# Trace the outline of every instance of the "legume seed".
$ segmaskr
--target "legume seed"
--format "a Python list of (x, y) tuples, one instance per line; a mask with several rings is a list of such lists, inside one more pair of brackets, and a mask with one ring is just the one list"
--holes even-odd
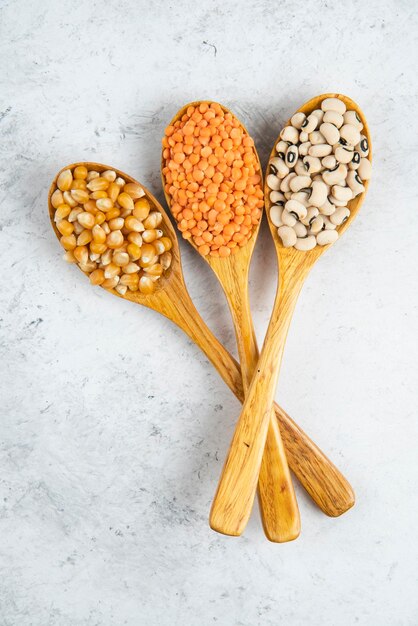
[(303, 160), (304, 165), (305, 163), (305, 168), (310, 174), (314, 174), (321, 171), (323, 167), (319, 158), (310, 156), (305, 156)]
[(305, 217), (301, 219), (301, 222), (306, 226), (310, 226), (318, 215), (319, 211), (317, 207), (309, 206), (307, 209), (307, 213)]
[(299, 135), (299, 140), (301, 143), (302, 144), (308, 141), (309, 137), (309, 134), (305, 131), (301, 131)]
[(353, 193), (353, 197), (355, 197), (359, 194), (363, 192), (365, 188), (360, 177), (358, 175), (356, 171), (353, 170), (348, 173), (347, 178), (347, 185), (349, 186)]
[(290, 181), (297, 175), (293, 172), (290, 172), (284, 179), (282, 179), (280, 186), (280, 190), (283, 192), (290, 192), (290, 187), (289, 185)]
[(281, 179), (285, 177), (289, 173), (289, 169), (283, 159), (279, 157), (275, 157), (269, 161), (269, 165), (270, 169), (270, 173), (276, 176)]
[(290, 180), (289, 185), (291, 191), (293, 192), (297, 192), (304, 188), (309, 187), (311, 184), (311, 178), (308, 176), (303, 176), (297, 175)]
[(353, 153), (353, 155), (352, 159), (349, 164), (349, 169), (353, 170), (357, 170), (360, 164), (360, 158), (361, 160), (360, 154), (356, 149)]
[(339, 163), (347, 164), (352, 160), (353, 156), (354, 148), (353, 148), (349, 146), (345, 146), (339, 145), (336, 149), (334, 153), (335, 157)]
[(297, 221), (294, 227), (293, 228), (295, 233), (298, 238), (303, 238), (307, 236), (307, 228), (301, 221)]
[(322, 206), (325, 202), (327, 197), (327, 187), (323, 182), (319, 181), (313, 181), (312, 184), (312, 192), (309, 200), (311, 205), (318, 208)]
[(288, 141), (293, 144), (297, 144), (299, 137), (299, 133), (297, 129), (291, 126), (287, 126), (281, 131), (280, 136), (280, 138), (284, 141)]
[(291, 143), (282, 140), (278, 142), (276, 146), (276, 150), (278, 154), (278, 156), (284, 160), (286, 152), (288, 148)]
[(285, 209), (283, 209), (281, 217), (284, 226), (285, 225), (291, 227), (293, 227), (297, 220), (295, 216), (297, 214), (291, 214)]
[(315, 109), (312, 113), (312, 115), (315, 115), (318, 119), (318, 125), (319, 125), (323, 122), (324, 116), (324, 111), (321, 109)]
[(366, 158), (361, 158), (359, 167), (357, 171), (361, 180), (369, 180), (371, 176), (371, 165), (370, 161)]
[(308, 133), (309, 134), (313, 132), (317, 127), (319, 123), (319, 118), (312, 114), (307, 117), (303, 123), (301, 128), (302, 132)]
[(352, 191), (349, 187), (345, 187), (337, 185), (332, 186), (332, 194), (335, 199), (347, 202), (352, 199), (353, 196)]
[(360, 153), (361, 157), (367, 157), (369, 154), (369, 147), (367, 138), (363, 135), (362, 136), (361, 134), (360, 139), (358, 144), (356, 144), (355, 149)]
[(317, 215), (312, 221), (310, 225), (309, 234), (311, 235), (315, 235), (322, 230), (324, 223), (322, 215)]
[(357, 127), (353, 125), (349, 124), (344, 124), (341, 128), (339, 132), (341, 137), (346, 140), (349, 145), (354, 146), (360, 141), (360, 133)]
[[(288, 200), (285, 205), (285, 211), (291, 215), (295, 216), (299, 219), (306, 217), (307, 213), (307, 209), (302, 203), (295, 200)], [(286, 223), (283, 218), (282, 218), (284, 223)]]
[[(312, 145), (310, 141), (306, 141), (302, 143), (301, 143), (299, 147), (299, 154), (302, 156), (306, 156), (308, 153), (308, 151), (311, 146)], [(309, 137), (307, 134), (307, 138)]]
[(321, 162), (322, 166), (327, 169), (331, 170), (337, 166), (337, 162), (335, 157), (333, 155), (329, 155), (329, 156), (324, 157)]
[(267, 184), (270, 189), (276, 191), (278, 191), (281, 187), (281, 182), (279, 178), (274, 174), (269, 174), (266, 179)]
[(308, 151), (309, 156), (320, 157), (318, 158), (324, 157), (331, 154), (332, 152), (332, 146), (329, 145), (325, 143), (321, 144), (313, 145), (312, 144)]
[(328, 144), (333, 145), (339, 141), (340, 137), (340, 133), (336, 126), (331, 123), (325, 122), (320, 125), (320, 131)]
[(306, 236), (308, 237), (301, 238), (297, 238), (297, 240), (294, 246), (297, 250), (303, 251), (307, 251), (313, 249), (316, 245), (316, 240), (315, 236), (311, 235)]
[(288, 147), (288, 149), (286, 153), (285, 160), (286, 165), (288, 168), (294, 166), (296, 163), (298, 159), (298, 147), (294, 145)]
[(291, 247), (295, 245), (297, 241), (297, 237), (295, 231), (289, 226), (284, 225), (279, 227), (277, 231), (279, 236), (281, 239), (282, 243), (285, 248)]
[(346, 111), (346, 106), (344, 102), (338, 98), (327, 98), (322, 101), (321, 106), (322, 111), (326, 112), (327, 111), (335, 111), (343, 115)]
[(284, 194), (279, 191), (271, 191), (270, 194), (270, 201), (274, 204), (280, 203), (284, 202), (285, 199)]
[(338, 226), (340, 225), (347, 220), (350, 215), (350, 210), (346, 207), (339, 207), (329, 218), (332, 224)]
[(360, 132), (363, 128), (363, 125), (360, 118), (357, 113), (357, 112), (350, 110), (343, 115), (345, 125), (346, 124), (350, 124), (357, 127)]
[(279, 227), (283, 224), (282, 219), (282, 215), (283, 209), (282, 207), (277, 205), (273, 205), (270, 209), (270, 219), (274, 226)]
[(292, 126), (299, 130), (301, 129), (302, 125), (306, 118), (305, 114), (301, 112), (298, 112), (292, 116), (291, 121)]
[(331, 244), (335, 242), (338, 238), (338, 232), (335, 230), (324, 230), (320, 232), (319, 232), (316, 237), (316, 241), (319, 245), (323, 246)]
[(330, 123), (334, 125), (338, 130), (343, 125), (344, 121), (344, 117), (339, 113), (335, 111), (331, 110), (328, 111), (323, 114), (323, 123)]
[(331, 215), (335, 212), (336, 208), (334, 204), (330, 201), (330, 196), (327, 196), (327, 197), (324, 203), (319, 207), (319, 211), (322, 215), (327, 216)]

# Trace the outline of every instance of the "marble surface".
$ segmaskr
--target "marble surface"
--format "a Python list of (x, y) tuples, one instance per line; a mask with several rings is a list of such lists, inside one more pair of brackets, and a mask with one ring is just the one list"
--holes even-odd
[[(4, 626), (209, 626), (301, 626), (415, 626), (418, 622), (416, 521), (418, 482), (416, 389), (417, 267), (417, 5), (408, 1), (333, 2), (191, 2), (0, 0), (0, 134), (1, 140), (0, 337), (0, 623)], [(159, 178), (160, 141), (165, 125), (182, 103), (199, 98), (218, 99), (238, 113), (255, 137), (264, 164), (282, 122), (306, 99), (327, 91), (343, 91), (359, 102), (368, 118), (374, 140), (374, 175), (367, 201), (352, 228), (316, 266), (302, 292), (288, 340), (277, 398), (343, 471), (356, 490), (357, 506), (340, 519), (325, 518), (297, 485), (303, 530), (298, 542), (275, 546), (265, 539), (255, 510), (244, 536), (236, 540), (212, 533), (207, 524), (209, 507), (240, 406), (196, 347), (177, 329), (155, 313), (121, 301), (89, 285), (76, 269), (65, 264), (47, 219), (46, 192), (55, 171), (68, 162), (86, 159), (112, 164), (139, 178), (162, 200)], [(218, 284), (201, 261), (182, 243), (186, 282), (205, 321), (235, 354), (232, 324)], [(275, 289), (276, 265), (270, 237), (264, 223), (252, 266), (250, 295), (260, 343), (266, 329)]]

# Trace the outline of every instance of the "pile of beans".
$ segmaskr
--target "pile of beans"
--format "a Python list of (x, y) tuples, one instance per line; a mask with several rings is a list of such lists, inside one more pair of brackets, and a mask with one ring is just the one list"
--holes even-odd
[(191, 238), (201, 254), (216, 257), (227, 257), (246, 244), (262, 215), (263, 197), (259, 164), (253, 141), (232, 114), (224, 111), (218, 103), (202, 103), (198, 106), (189, 106), (183, 116), (167, 128), (163, 140), (163, 173), (166, 181), (165, 190), (171, 201), (171, 210), (185, 239)]
[(266, 181), (269, 188), (272, 205), (270, 209), (270, 220), (277, 228), (284, 247), (294, 247), (299, 250), (310, 250), (316, 246), (331, 244), (338, 239), (338, 226), (348, 219), (350, 212), (347, 203), (365, 190), (363, 181), (369, 179), (371, 174), (371, 163), (367, 158), (369, 151), (367, 138), (361, 134), (363, 124), (355, 111), (347, 110), (343, 101), (337, 98), (325, 98), (320, 107), (307, 116), (299, 111), (291, 119), (291, 124), (281, 130), (280, 140), (276, 146), (276, 155), (269, 161), (269, 172)]
[(170, 268), (172, 242), (161, 230), (162, 214), (151, 206), (139, 184), (127, 182), (112, 170), (100, 172), (88, 169), (83, 165), (64, 170), (57, 177), (56, 187), (51, 196), (51, 204), (55, 210), (54, 219), (61, 236), (60, 243), (66, 251), (64, 258), (71, 263), (77, 263), (82, 271), (88, 274), (92, 284), (115, 290), (122, 296), (129, 290), (149, 294), (155, 291), (156, 283), (166, 269)]

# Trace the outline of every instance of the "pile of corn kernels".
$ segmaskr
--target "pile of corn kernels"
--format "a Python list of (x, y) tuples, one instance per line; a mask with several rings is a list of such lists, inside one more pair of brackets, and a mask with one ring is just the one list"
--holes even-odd
[(56, 187), (51, 196), (51, 204), (55, 210), (54, 219), (61, 236), (60, 243), (66, 251), (64, 258), (71, 263), (77, 263), (81, 270), (88, 274), (92, 284), (115, 290), (121, 295), (125, 295), (128, 289), (133, 292), (138, 291), (143, 294), (150, 294), (155, 291), (156, 283), (164, 272), (170, 267), (172, 242), (160, 228), (163, 218), (162, 214), (153, 208), (140, 185), (126, 181), (111, 170), (100, 172), (80, 165), (72, 169), (63, 170), (57, 178)]
[(216, 257), (226, 257), (247, 243), (262, 215), (263, 201), (263, 191), (261, 185), (260, 167), (253, 142), (236, 118), (217, 103), (202, 103), (198, 106), (189, 106), (182, 117), (166, 129), (163, 144), (165, 191), (171, 199), (171, 211), (184, 238), (191, 238), (201, 254)]
[(269, 172), (266, 182), (271, 191), (270, 220), (277, 228), (284, 247), (294, 247), (299, 250), (308, 250), (335, 242), (338, 237), (338, 227), (350, 217), (349, 202), (364, 191), (363, 181), (369, 179), (371, 174), (371, 164), (368, 158), (369, 148), (366, 136), (362, 135), (363, 124), (355, 111), (346, 109), (345, 103), (337, 98), (325, 98), (320, 107), (308, 115), (298, 112), (291, 119), (291, 123), (281, 131), (275, 155), (269, 162)]

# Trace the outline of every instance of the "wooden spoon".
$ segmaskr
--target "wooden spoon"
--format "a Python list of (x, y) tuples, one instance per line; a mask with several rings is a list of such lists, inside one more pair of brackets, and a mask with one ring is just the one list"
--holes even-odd
[[(270, 221), (270, 208), (269, 189), (265, 186), (266, 209), (278, 259), (279, 273), (279, 282), (272, 314), (258, 364), (240, 416), (236, 428), (212, 508), (212, 515), (216, 520), (217, 526), (230, 517), (230, 508), (235, 505), (237, 497), (246, 492), (249, 499), (254, 492), (254, 482), (259, 474), (270, 414), (270, 407), (273, 400), (286, 338), (296, 301), (305, 279), (313, 265), (329, 246), (317, 246), (311, 251), (299, 251), (294, 248), (284, 248), (277, 233), (277, 229)], [(319, 107), (323, 99), (333, 97), (342, 98), (348, 109), (356, 110), (364, 125), (362, 133), (366, 135), (370, 145), (369, 159), (371, 159), (370, 133), (364, 116), (358, 106), (350, 98), (337, 94), (326, 94), (313, 98), (298, 110), (307, 114)], [(367, 191), (368, 181), (364, 181), (365, 191), (349, 203), (350, 217), (339, 229), (340, 235), (347, 229), (357, 214)], [(253, 455), (242, 455), (243, 445), (250, 445), (253, 450)], [(273, 148), (272, 156), (276, 153)]]
[[(269, 426), (261, 473), (258, 481), (260, 508), (265, 533), (269, 540), (276, 542), (284, 542), (294, 540), (300, 534), (300, 516), (277, 420), (276, 421), (273, 405), (271, 405)], [(248, 389), (259, 357), (257, 344), (251, 316), (248, 293), (248, 277), (251, 259), (262, 218), (259, 222), (247, 244), (236, 252), (225, 258), (203, 257), (217, 277), (225, 293), (233, 319), (243, 379), (244, 394)], [(224, 517), (219, 519), (211, 513), (210, 524), (213, 530), (229, 535), (240, 535), (244, 529), (251, 513), (257, 480), (256, 475), (252, 497), (248, 497), (249, 491), (241, 493), (238, 485), (235, 491), (235, 498)], [(171, 127), (184, 115), (189, 107), (197, 107), (201, 104), (212, 104), (208, 101), (196, 101), (188, 104), (181, 108), (170, 122)], [(162, 156), (162, 182), (167, 204), (171, 208), (172, 198), (167, 191), (167, 183), (163, 171), (165, 163)], [(244, 457), (252, 454), (252, 449), (244, 445), (240, 449)], [(197, 252), (198, 249), (192, 238), (187, 239)], [(224, 113), (232, 113), (225, 107), (220, 105)], [(244, 126), (240, 123), (241, 127), (247, 132)], [(257, 155), (261, 173), (261, 165)]]
[[(206, 325), (196, 309), (187, 291), (184, 281), (176, 232), (163, 208), (152, 194), (141, 184), (147, 198), (163, 215), (163, 228), (172, 241), (173, 263), (157, 283), (157, 290), (151, 295), (128, 291), (123, 297), (114, 290), (107, 290), (119, 297), (150, 308), (162, 314), (172, 321), (188, 335), (203, 351), (218, 371), (222, 378), (240, 401), (244, 399), (241, 370), (238, 363), (224, 348)], [(335, 517), (341, 515), (354, 504), (354, 495), (348, 482), (320, 449), (313, 442), (279, 406), (275, 405), (276, 416), (279, 421), (291, 469), (315, 502), (327, 515)], [(135, 179), (124, 173), (109, 166), (89, 162), (85, 163), (81, 162), (66, 166), (60, 171), (82, 165), (100, 172), (113, 169), (128, 182), (137, 183)], [(58, 240), (61, 236), (54, 221), (54, 210), (50, 199), (55, 188), (59, 171), (51, 186), (48, 198), (49, 214), (51, 223)]]

